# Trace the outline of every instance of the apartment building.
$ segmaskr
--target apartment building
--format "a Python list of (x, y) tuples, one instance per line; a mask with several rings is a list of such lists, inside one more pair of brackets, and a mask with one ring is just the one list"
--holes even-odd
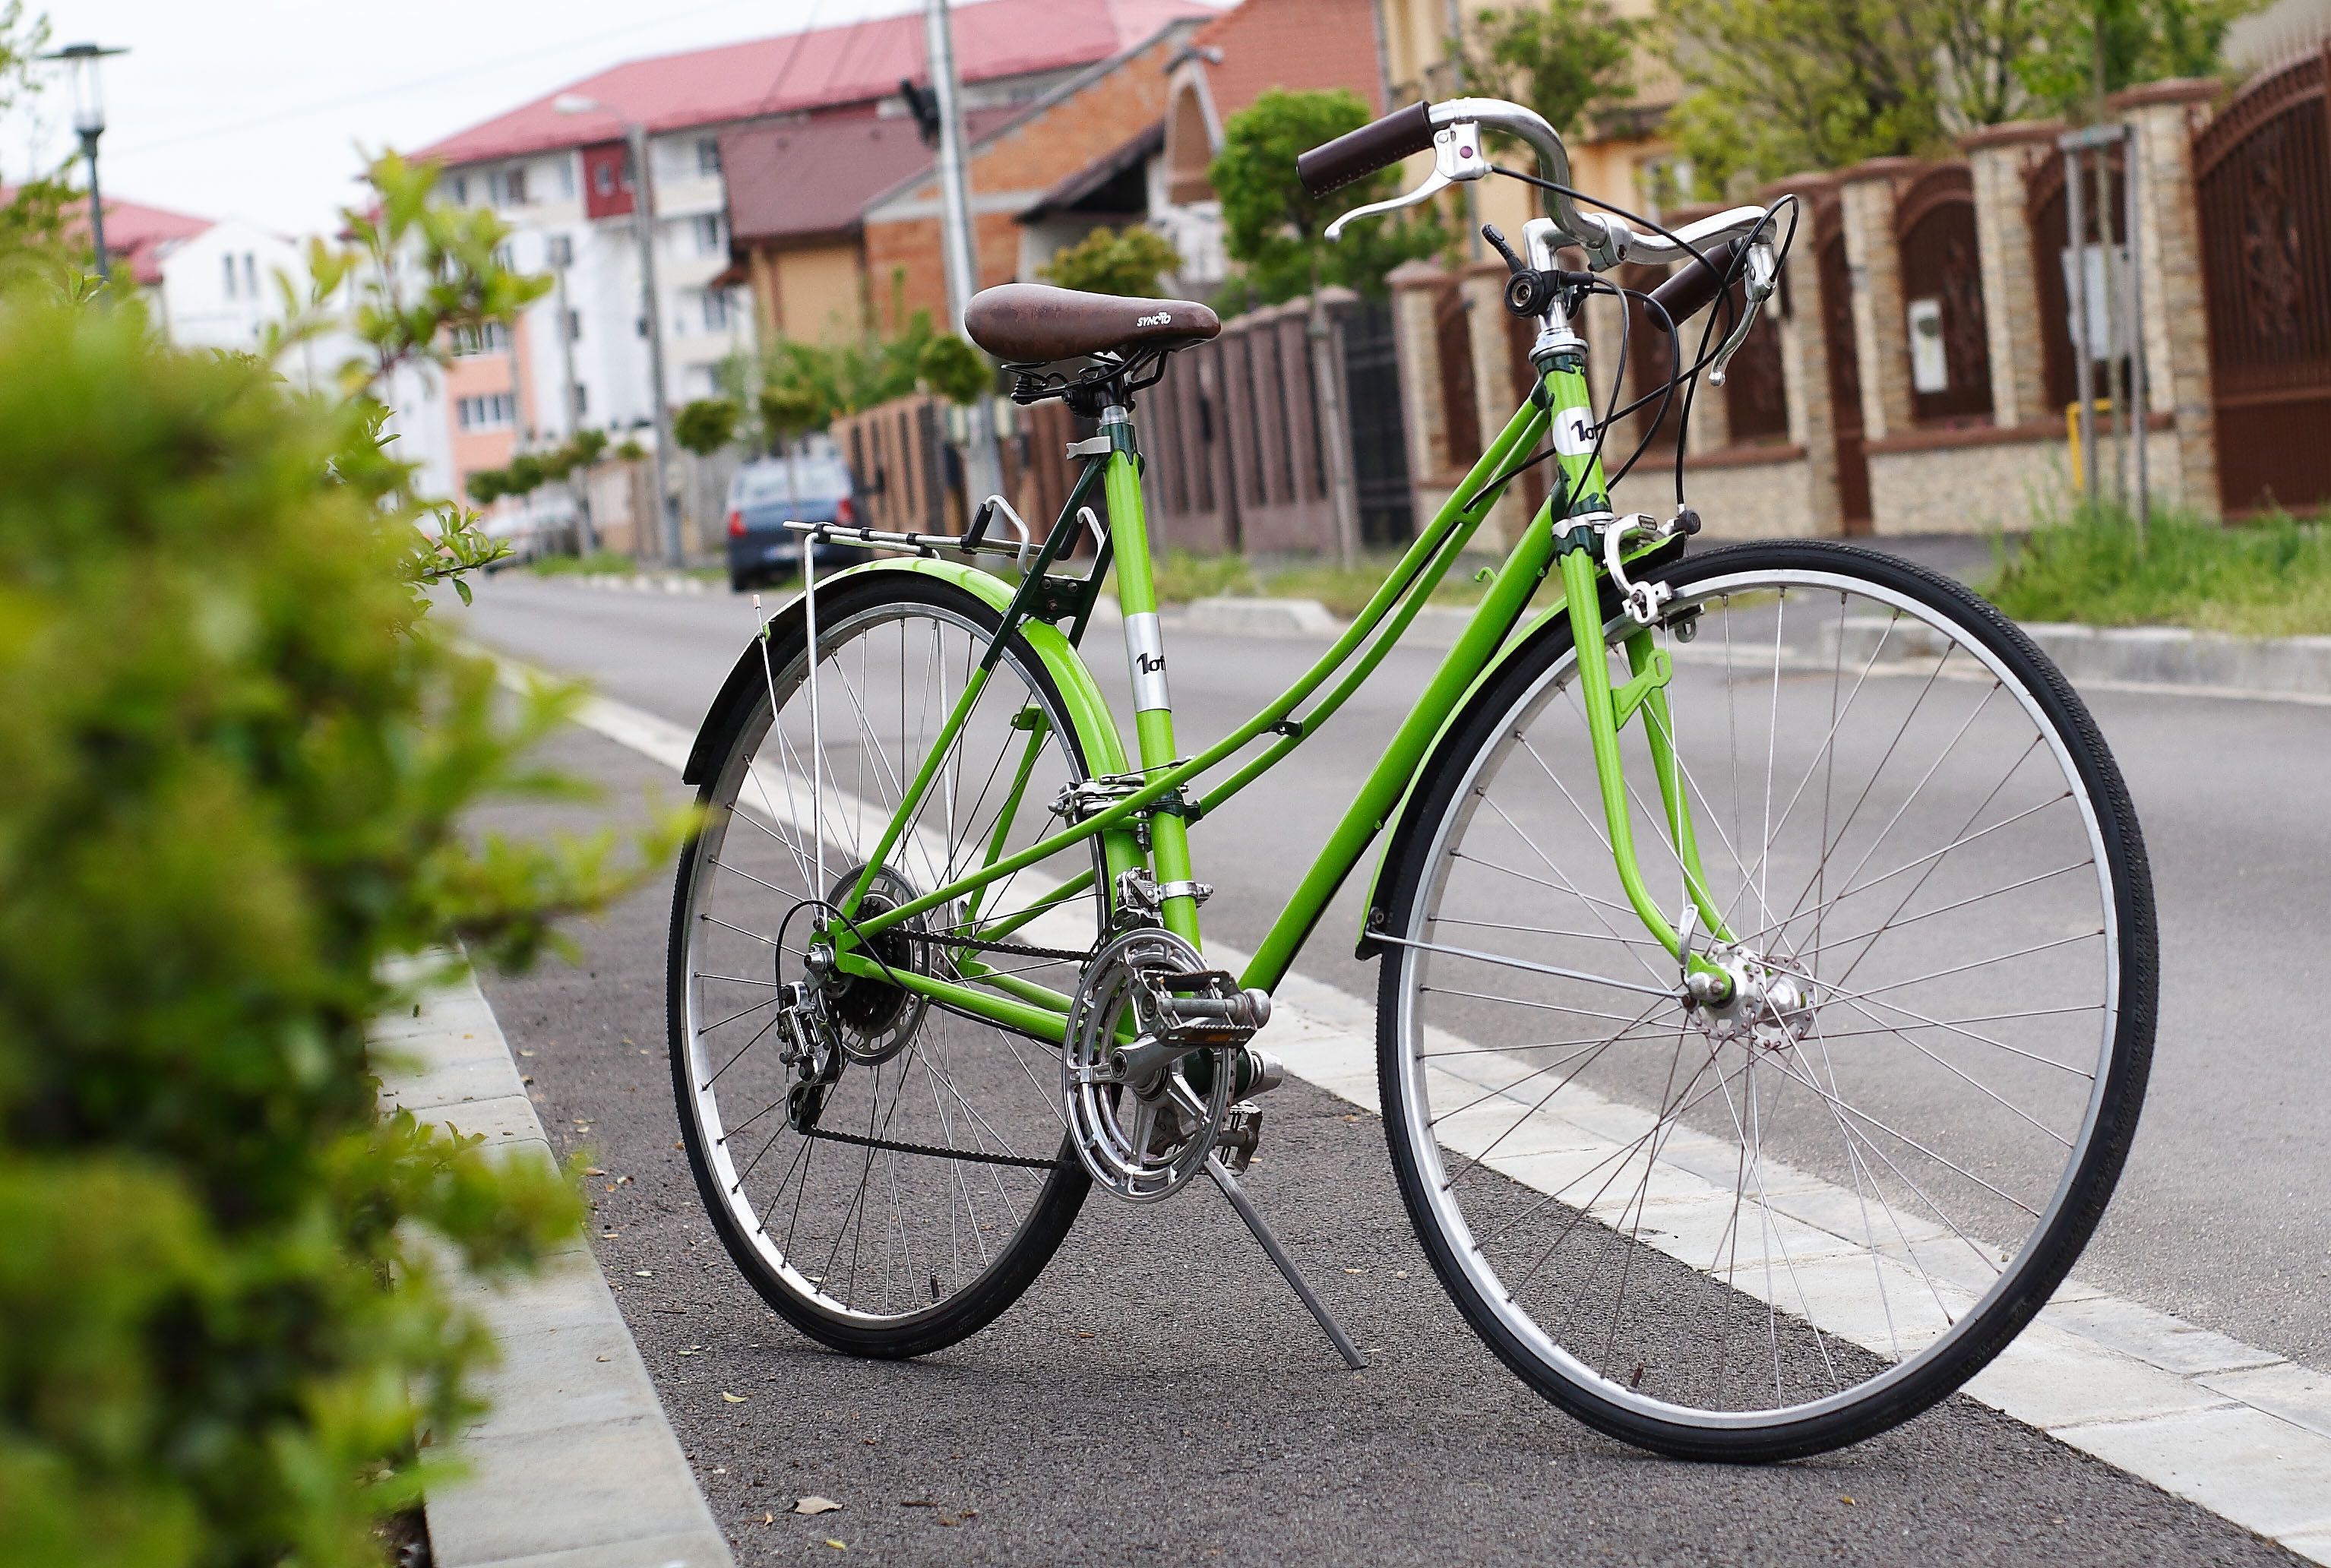
[[(559, 288), (529, 309), (508, 340), (466, 346), (450, 373), (399, 414), (434, 483), (456, 490), (468, 472), (584, 426), (650, 435), (655, 394), (671, 406), (719, 391), (726, 363), (758, 346), (747, 293), (731, 271), (722, 131), (743, 126), (806, 126), (831, 117), (903, 117), (900, 81), (928, 80), (922, 17), (906, 14), (628, 62), (584, 79), (420, 149), (415, 156), (442, 165), (441, 189), (457, 202), (494, 207), (512, 226), (511, 263), (554, 273)], [(955, 53), (969, 113), (1030, 104), (1080, 71), (1153, 36), (1171, 19), (1207, 12), (1189, 0), (982, 0), (954, 7)], [(655, 271), (663, 334), (664, 385), (653, 393), (633, 213), (637, 188), (625, 137), (632, 124), (645, 128), (653, 200)], [(840, 155), (806, 180), (856, 178)]]

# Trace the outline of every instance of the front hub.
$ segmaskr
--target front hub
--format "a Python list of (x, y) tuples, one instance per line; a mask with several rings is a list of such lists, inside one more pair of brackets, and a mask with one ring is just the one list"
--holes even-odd
[(1729, 993), (1718, 999), (1701, 996), (1710, 986), (1693, 986), (1695, 1017), (1710, 1038), (1719, 1042), (1736, 1041), (1778, 1050), (1802, 1041), (1813, 1026), (1815, 1013), (1812, 979), (1788, 961), (1768, 958), (1745, 949), (1709, 955), (1729, 981)]

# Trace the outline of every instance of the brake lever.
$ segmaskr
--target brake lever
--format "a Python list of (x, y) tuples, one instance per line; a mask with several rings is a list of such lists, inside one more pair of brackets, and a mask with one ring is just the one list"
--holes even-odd
[(1759, 311), (1774, 291), (1777, 277), (1777, 264), (1769, 244), (1756, 243), (1749, 248), (1746, 267), (1748, 277), (1741, 318), (1719, 348), (1709, 367), (1709, 384), (1719, 388), (1725, 385), (1728, 365), (1755, 323)]
[(1418, 188), (1394, 198), (1352, 209), (1332, 221), (1324, 233), (1329, 242), (1337, 241), (1345, 228), (1356, 220), (1380, 215), (1425, 203), (1453, 185), (1484, 178), (1493, 168), (1484, 151), (1477, 122), (1459, 121), (1441, 128), (1434, 136), (1435, 169)]

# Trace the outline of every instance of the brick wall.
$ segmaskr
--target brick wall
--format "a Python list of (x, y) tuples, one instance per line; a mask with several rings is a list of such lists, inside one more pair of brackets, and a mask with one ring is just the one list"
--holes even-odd
[[(1013, 219), (1050, 188), (1120, 147), (1163, 117), (1166, 96), (1166, 62), (1190, 29), (1183, 26), (1089, 73), (1063, 97), (974, 145), (966, 169), (974, 217), (979, 288), (1014, 280), (1020, 254), (1020, 227)], [(940, 235), (941, 198), (935, 176), (895, 193), (869, 210), (863, 225), (869, 295), (879, 324), (892, 327), (894, 291), (906, 314), (928, 309), (937, 321), (947, 318), (947, 284)]]

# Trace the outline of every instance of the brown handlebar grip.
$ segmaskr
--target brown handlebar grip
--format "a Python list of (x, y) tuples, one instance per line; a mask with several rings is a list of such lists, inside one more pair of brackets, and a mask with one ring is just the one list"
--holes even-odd
[(1706, 252), (1707, 261), (1692, 259), (1652, 290), (1650, 297), (1666, 310), (1671, 321), (1678, 327), (1712, 301), (1744, 271), (1742, 258), (1747, 242), (1737, 238)]
[(1296, 162), (1299, 179), (1311, 195), (1322, 195), (1391, 166), (1417, 152), (1430, 149), (1434, 143), (1429, 104), (1420, 100), (1300, 155)]

